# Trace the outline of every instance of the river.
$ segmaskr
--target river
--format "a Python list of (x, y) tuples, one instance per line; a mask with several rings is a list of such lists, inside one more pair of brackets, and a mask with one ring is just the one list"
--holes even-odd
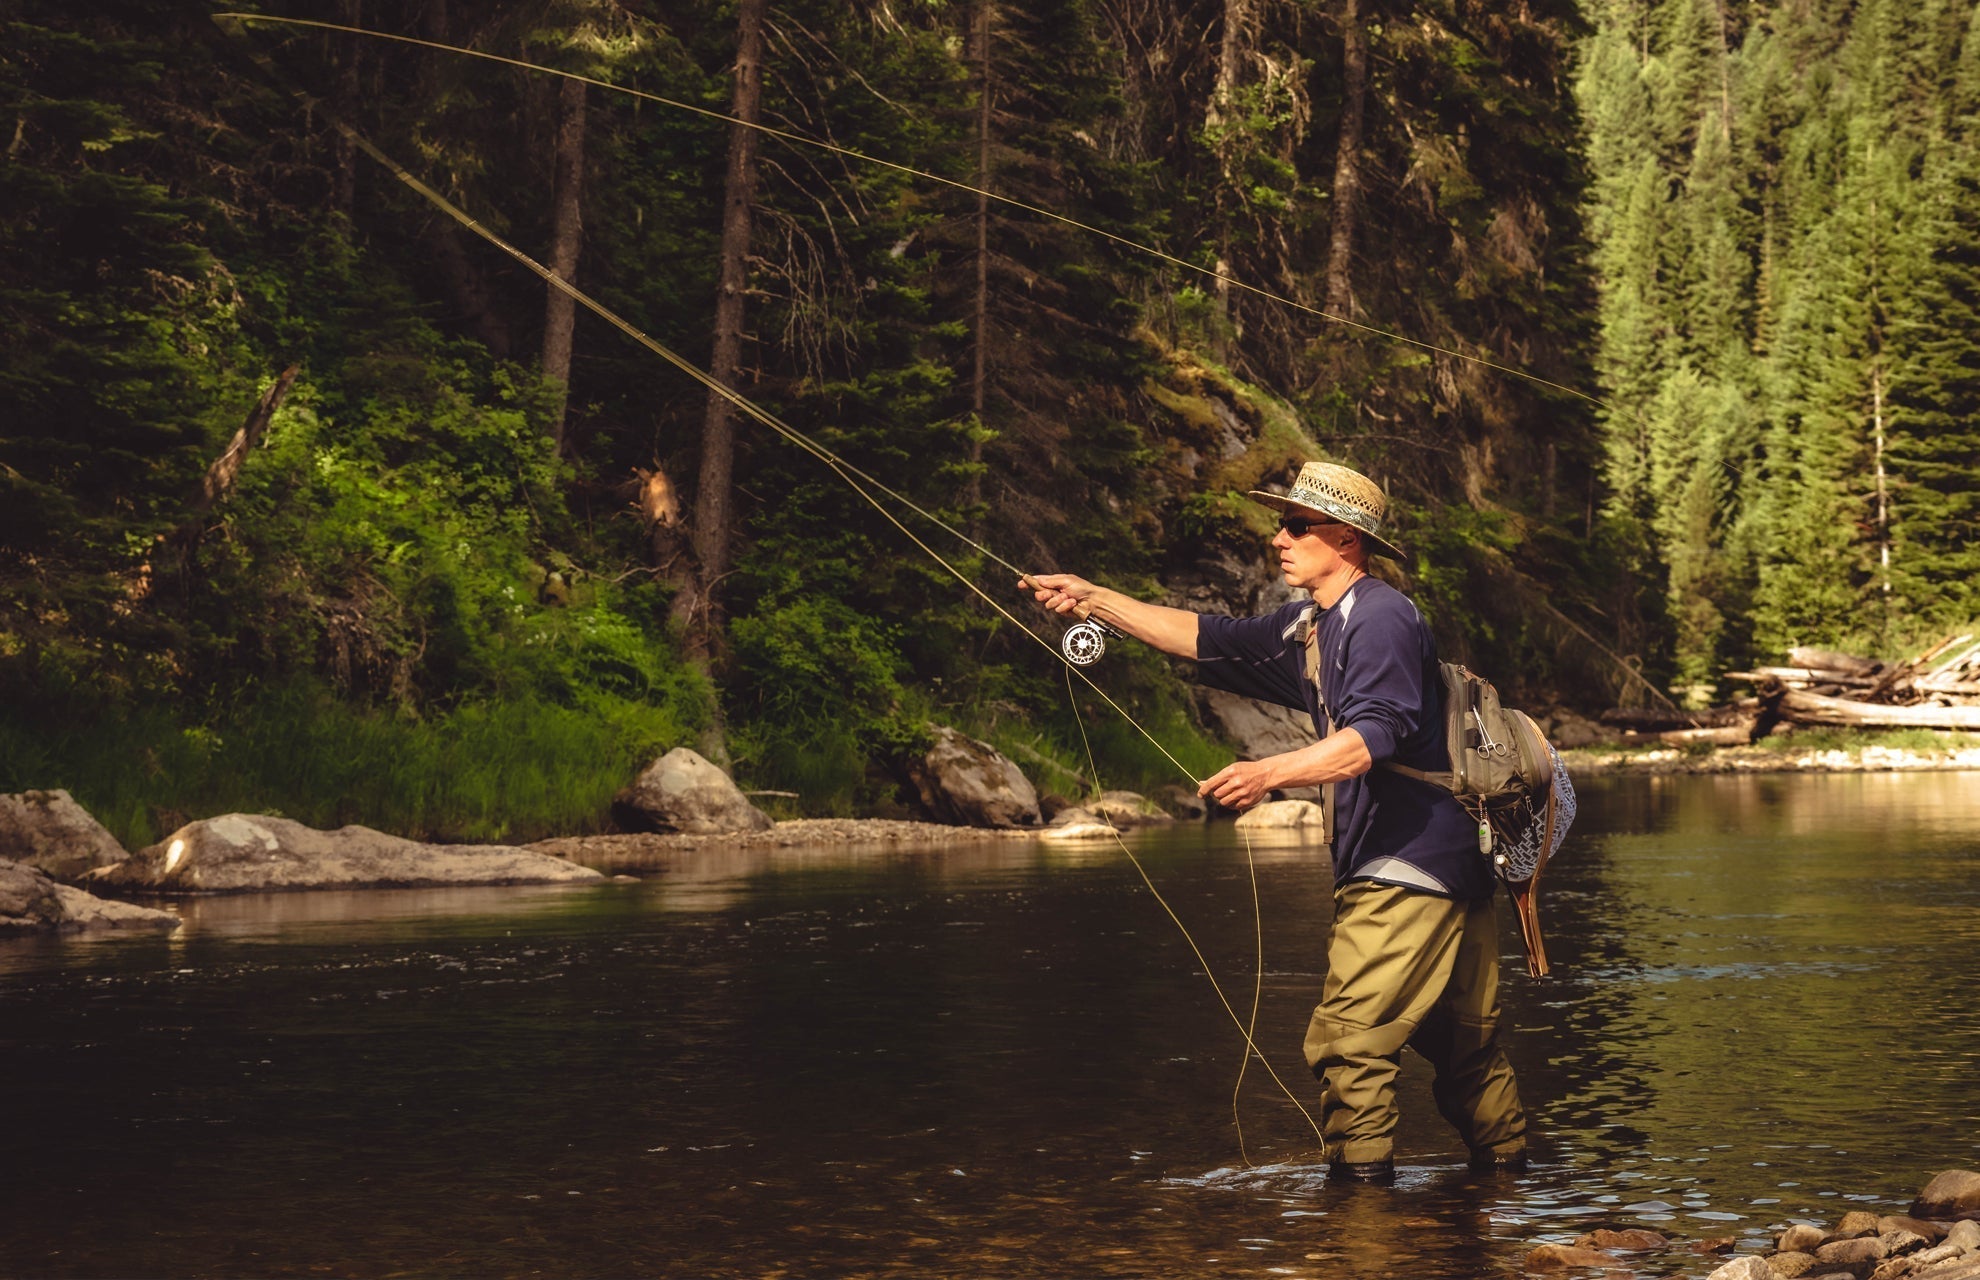
[[(1591, 778), (1580, 783), (1581, 817), (1542, 894), (1555, 977), (1528, 980), (1503, 909), (1510, 1050), (1535, 1126), (1535, 1166), (1525, 1176), (1473, 1176), (1432, 1106), (1423, 1062), (1405, 1062), (1397, 1187), (1326, 1186), (1306, 1120), (1254, 1060), (1232, 1112), (1242, 1044), (1188, 944), (1117, 847), (994, 842), (929, 849), (827, 849), (701, 856), (630, 882), (584, 887), (274, 895), (189, 901), (173, 937), (0, 942), (0, 1038), (10, 1143), (0, 1182), (0, 1271), (31, 1276), (1469, 1276), (1513, 1272), (1528, 1249), (1601, 1225), (1643, 1225), (1683, 1240), (1731, 1236), (1751, 1248), (1792, 1218), (1831, 1222), (1850, 1207), (1897, 1212), (1936, 1169), (1980, 1166), (1980, 774)], [(1330, 888), (1325, 861), (1287, 843), (1245, 844), (1226, 823), (1135, 834), (1131, 845), (1242, 1013), (1252, 998), (1254, 866), (1266, 956), (1258, 1040), (1278, 1074), (1311, 1106), (1297, 1045), (1319, 983)], [(1703, 1275), (1713, 1264), (1675, 1247), (1635, 1258), (1639, 1275)]]

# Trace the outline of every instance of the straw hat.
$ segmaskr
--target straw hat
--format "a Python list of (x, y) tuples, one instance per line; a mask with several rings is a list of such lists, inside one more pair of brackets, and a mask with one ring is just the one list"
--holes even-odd
[(1309, 462), (1302, 467), (1289, 493), (1282, 495), (1253, 490), (1248, 495), (1259, 503), (1282, 512), (1292, 507), (1304, 508), (1337, 519), (1360, 532), (1370, 553), (1384, 555), (1407, 565), (1409, 557), (1387, 540), (1383, 533), (1388, 516), (1388, 497), (1371, 479), (1347, 467), (1323, 462)]

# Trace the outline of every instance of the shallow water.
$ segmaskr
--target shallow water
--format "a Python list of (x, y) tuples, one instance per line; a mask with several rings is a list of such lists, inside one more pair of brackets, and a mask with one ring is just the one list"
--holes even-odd
[[(1305, 1120), (1254, 1061), (1232, 1117), (1241, 1042), (1185, 941), (1115, 847), (990, 843), (923, 851), (835, 849), (697, 858), (628, 885), (269, 896), (189, 902), (183, 930), (168, 938), (0, 942), (0, 1050), (11, 1143), (0, 1177), (0, 1270), (10, 1275), (1349, 1276), (1509, 1273), (1532, 1245), (1607, 1224), (1754, 1242), (1792, 1218), (1831, 1220), (1853, 1206), (1898, 1212), (1935, 1169), (1980, 1166), (1980, 876), (1980, 775), (1608, 778), (1581, 783), (1581, 822), (1550, 872), (1544, 902), (1555, 977), (1527, 980), (1505, 917), (1511, 1053), (1536, 1127), (1536, 1168), (1523, 1177), (1474, 1177), (1431, 1106), (1423, 1063), (1407, 1062), (1396, 1189), (1326, 1186)], [(1297, 1045), (1317, 989), (1330, 888), (1324, 861), (1286, 844), (1255, 847), (1266, 951), (1259, 1039), (1277, 1073), (1311, 1106)], [(1229, 825), (1134, 836), (1134, 848), (1242, 1012), (1249, 1007), (1254, 944), (1246, 852)], [(1711, 1265), (1677, 1248), (1634, 1260), (1642, 1275), (1703, 1274)]]

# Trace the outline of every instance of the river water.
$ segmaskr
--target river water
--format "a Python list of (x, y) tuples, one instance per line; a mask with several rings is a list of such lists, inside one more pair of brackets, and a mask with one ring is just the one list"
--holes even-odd
[[(1934, 1170), (1980, 1165), (1980, 774), (1605, 778), (1580, 783), (1581, 816), (1542, 897), (1556, 976), (1529, 981), (1503, 910), (1510, 1053), (1536, 1127), (1534, 1168), (1523, 1176), (1473, 1176), (1432, 1106), (1423, 1062), (1405, 1062), (1397, 1187), (1327, 1186), (1306, 1120), (1254, 1060), (1232, 1111), (1242, 1043), (1186, 941), (1116, 846), (994, 842), (927, 850), (829, 849), (698, 856), (627, 884), (571, 888), (274, 895), (189, 902), (172, 938), (0, 942), (0, 1049), (9, 1151), (0, 1178), (0, 1273), (41, 1276), (1470, 1276), (1513, 1273), (1529, 1248), (1601, 1225), (1644, 1225), (1682, 1240), (1730, 1236), (1751, 1247), (1792, 1218), (1832, 1221), (1850, 1207), (1899, 1212)], [(1223, 825), (1138, 834), (1132, 846), (1242, 1013), (1252, 997), (1254, 865), (1266, 948), (1258, 1040), (1275, 1070), (1310, 1107), (1297, 1046), (1318, 987), (1331, 888), (1324, 861), (1291, 844), (1245, 845)], [(1633, 1259), (1638, 1275), (1703, 1275), (1713, 1264), (1677, 1247)]]

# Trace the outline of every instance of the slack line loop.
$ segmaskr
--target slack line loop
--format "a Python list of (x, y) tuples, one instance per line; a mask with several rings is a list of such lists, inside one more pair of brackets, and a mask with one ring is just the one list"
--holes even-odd
[(1319, 319), (1437, 355), (1459, 360), (1580, 399), (1598, 408), (1641, 420), (1639, 416), (1589, 393), (1513, 366), (1335, 314), (1043, 207), (957, 180), (758, 122), (744, 121), (713, 109), (524, 60), (430, 40), (330, 22), (239, 12), (223, 12), (212, 16), (222, 29), (245, 39), (244, 24), (254, 23), (320, 30), (425, 48), (562, 78), (731, 125), (744, 127), (795, 145), (813, 148), (984, 198), (1087, 233), (1182, 270), (1211, 278), (1221, 288), (1233, 288)]
[[(1072, 678), (1076, 673), (1102, 700), (1154, 746), (1186, 778), (1199, 787), (1203, 783), (1106, 691), (947, 559), (940, 555), (873, 494), (885, 494), (987, 558), (1024, 579), (1030, 576), (1001, 556), (841, 457), (669, 349), (482, 224), (390, 157), (318, 100), (289, 85), (289, 91), (359, 149), (430, 204), (701, 385), (728, 400), (744, 414), (819, 460), (915, 545), (1004, 618), (1060, 660), (1065, 669), (1070, 699)], [(1257, 1047), (1253, 1035), (1262, 981), (1262, 923), (1258, 944), (1259, 965), (1250, 1026), (1237, 1014), (1197, 943), (1116, 829), (1115, 838), (1151, 893), (1183, 934), (1219, 1001), (1244, 1038), (1245, 1052), (1236, 1087), (1242, 1088), (1244, 1068), (1253, 1053), (1320, 1139), (1319, 1125)], [(238, 24), (226, 21), (233, 14), (215, 17), (223, 31), (240, 38), (249, 56), (277, 85), (287, 81), (269, 57), (247, 44)], [(1255, 870), (1252, 877), (1254, 918), (1259, 919)], [(1072, 708), (1085, 742), (1086, 732), (1075, 701)], [(1089, 741), (1086, 748), (1093, 778), (1098, 779)], [(1234, 1118), (1238, 1093), (1233, 1093)]]
[[(1244, 1147), (1242, 1124), (1238, 1114), (1238, 1101), (1249, 1061), (1254, 1054), (1275, 1083), (1307, 1121), (1317, 1140), (1326, 1143), (1319, 1124), (1293, 1091), (1285, 1084), (1253, 1038), (1262, 994), (1263, 962), (1262, 917), (1255, 870), (1255, 858), (1247, 832), (1245, 838), (1247, 865), (1250, 870), (1257, 953), (1253, 999), (1249, 1023), (1238, 1015), (1190, 931), (1156, 886), (1142, 862), (1134, 854), (1111, 819), (1102, 812), (1101, 817), (1124, 854), (1158, 904), (1182, 934), (1221, 1005), (1241, 1034), (1245, 1047), (1232, 1097), (1232, 1110), (1242, 1157), (1249, 1163)], [(1065, 666), (1069, 704), (1081, 734), (1082, 744), (1089, 763), (1089, 775), (1097, 789), (1100, 785), (1097, 765), (1070, 680), (1078, 668), (1069, 663)]]

